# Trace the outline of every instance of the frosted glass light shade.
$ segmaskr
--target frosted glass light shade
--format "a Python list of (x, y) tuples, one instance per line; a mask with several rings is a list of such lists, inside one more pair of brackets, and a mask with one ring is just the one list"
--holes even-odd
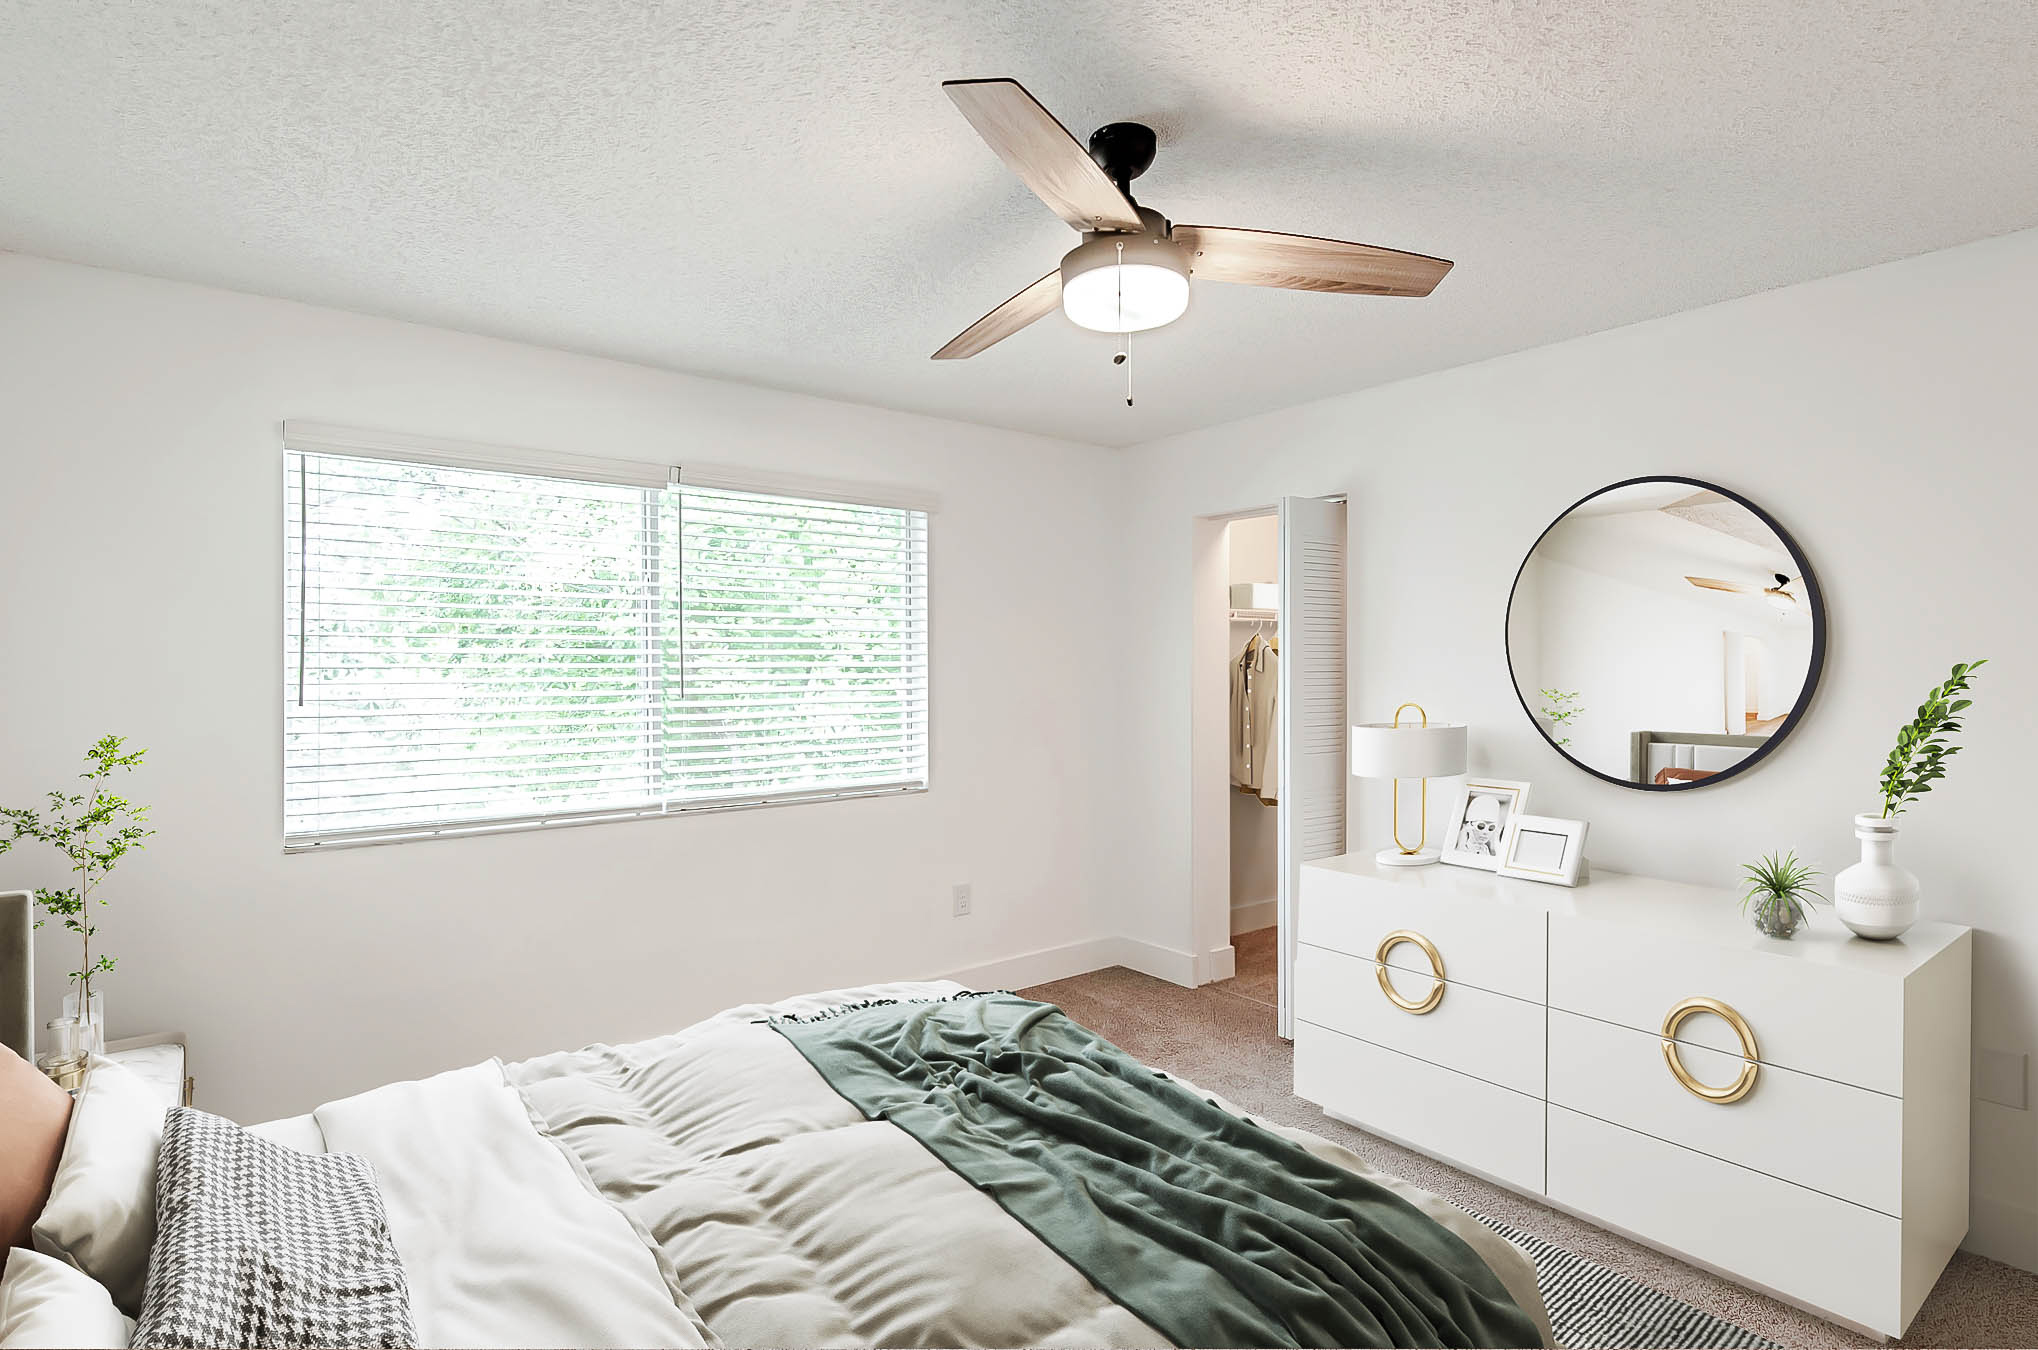
[(1467, 727), (1463, 724), (1400, 725), (1375, 723), (1354, 725), (1351, 729), (1350, 771), (1354, 777), (1403, 779), (1455, 776), (1467, 770)]
[(1105, 234), (1089, 236), (1063, 258), (1060, 270), (1062, 308), (1072, 321), (1091, 330), (1115, 333), (1142, 331), (1172, 322), (1185, 312), (1189, 297), (1188, 257), (1173, 241), (1152, 235)]
[(1084, 328), (1106, 332), (1142, 331), (1172, 322), (1185, 312), (1188, 298), (1188, 280), (1169, 269), (1142, 264), (1100, 267), (1075, 277), (1061, 291), (1066, 316)]

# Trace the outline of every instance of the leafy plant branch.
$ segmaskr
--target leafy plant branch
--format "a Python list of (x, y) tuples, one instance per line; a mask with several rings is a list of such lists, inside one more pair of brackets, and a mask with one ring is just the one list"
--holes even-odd
[(47, 808), (0, 808), (0, 854), (26, 839), (51, 845), (69, 861), (75, 884), (62, 888), (38, 888), (33, 894), (38, 907), (81, 940), (81, 965), (68, 976), (79, 987), (80, 1018), (89, 1015), (92, 976), (113, 971), (116, 959), (101, 952), (95, 959), (91, 944), (98, 927), (91, 920), (90, 905), (107, 903), (94, 892), (118, 862), (154, 831), (145, 826), (149, 808), (135, 805), (108, 786), (115, 772), (130, 772), (142, 762), (146, 750), (124, 751), (123, 737), (102, 736), (86, 753), (87, 770), (79, 776), (88, 788), (79, 792), (49, 791)]
[(1931, 789), (1932, 784), (1944, 777), (1947, 762), (1962, 749), (1949, 740), (1964, 728), (1959, 716), (1972, 705), (1972, 700), (1960, 696), (1968, 692), (1971, 674), (1987, 661), (1983, 659), (1954, 665), (1947, 680), (1929, 692), (1912, 721), (1900, 729), (1896, 743), (1885, 764), (1880, 783), (1883, 800), (1882, 818), (1893, 818)]
[[(1582, 715), (1585, 709), (1576, 705), (1582, 694), (1578, 691), (1564, 691), (1546, 688), (1539, 691), (1544, 703), (1540, 713), (1560, 731), (1569, 729), (1569, 724)], [(1572, 743), (1568, 736), (1553, 737), (1556, 745), (1563, 747)]]

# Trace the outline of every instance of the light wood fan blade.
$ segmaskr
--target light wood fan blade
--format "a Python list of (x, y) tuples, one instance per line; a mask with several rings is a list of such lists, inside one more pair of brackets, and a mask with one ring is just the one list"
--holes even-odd
[(942, 87), (980, 135), (1015, 174), (1063, 220), (1080, 231), (1141, 231), (1145, 229), (1132, 203), (1067, 130), (1017, 82), (1009, 79), (946, 81)]
[(1696, 587), (1732, 593), (1747, 594), (1763, 594), (1763, 588), (1716, 579), (1688, 576), (1684, 579)]
[(1057, 270), (1044, 276), (981, 318), (932, 355), (935, 360), (960, 359), (975, 355), (1057, 309), (1060, 303), (1060, 274)]
[(1450, 261), (1358, 243), (1251, 229), (1181, 225), (1172, 229), (1172, 238), (1190, 252), (1191, 276), (1196, 279), (1321, 292), (1416, 297), (1427, 296), (1453, 265)]

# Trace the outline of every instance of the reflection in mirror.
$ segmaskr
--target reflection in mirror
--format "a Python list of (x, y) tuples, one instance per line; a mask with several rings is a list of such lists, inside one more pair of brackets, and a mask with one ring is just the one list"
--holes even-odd
[(1522, 566), (1509, 604), (1507, 653), (1519, 696), (1540, 729), (1568, 758), (1603, 777), (1632, 786), (1666, 790), (1694, 787), (1743, 769), (1789, 731), (1816, 684), (1823, 646), (1823, 608), (1817, 585), (1791, 541), (1762, 513), (1732, 494), (1691, 480), (1654, 477), (1617, 485), (1579, 502), (1544, 533)]

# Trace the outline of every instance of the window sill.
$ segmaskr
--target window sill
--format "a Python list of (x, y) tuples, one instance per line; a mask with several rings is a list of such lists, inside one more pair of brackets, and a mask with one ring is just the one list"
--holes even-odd
[(497, 820), (458, 822), (430, 826), (382, 827), (284, 838), (284, 854), (325, 852), (339, 849), (567, 828), (631, 821), (670, 819), (696, 815), (840, 801), (921, 795), (931, 790), (926, 782), (781, 794), (767, 797), (739, 797), (629, 810), (562, 813)]

